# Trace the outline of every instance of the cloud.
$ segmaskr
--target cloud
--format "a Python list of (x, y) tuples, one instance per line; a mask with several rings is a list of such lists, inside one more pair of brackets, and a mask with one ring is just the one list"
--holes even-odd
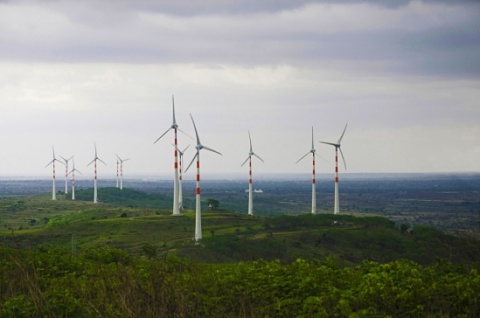
[[(241, 7), (248, 12), (232, 15), (229, 10), (189, 16), (171, 14), (162, 6), (174, 6), (172, 1), (157, 6), (148, 0), (139, 4), (130, 1), (100, 2), (100, 9), (95, 11), (93, 2), (65, 2), (59, 1), (45, 6), (24, 2), (18, 5), (4, 4), (0, 16), (0, 59), (30, 62), (65, 62), (166, 63), (203, 63), (248, 65), (252, 66), (266, 64), (315, 65), (339, 67), (344, 64), (369, 71), (442, 76), (479, 76), (480, 62), (476, 57), (480, 54), (480, 35), (477, 31), (480, 27), (480, 5), (449, 5), (441, 3), (399, 1), (397, 6), (381, 6), (377, 2), (355, 1), (339, 3), (303, 2), (292, 7), (283, 2), (274, 7), (270, 1), (256, 9), (247, 10), (257, 2), (245, 2)], [(241, 6), (238, 1), (214, 1), (214, 8)], [(188, 9), (196, 6), (196, 2), (180, 1), (176, 6)]]

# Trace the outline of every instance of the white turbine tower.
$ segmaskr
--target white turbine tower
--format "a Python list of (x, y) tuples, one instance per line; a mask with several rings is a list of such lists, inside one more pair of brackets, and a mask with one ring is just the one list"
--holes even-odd
[(261, 160), (263, 162), (265, 161), (253, 152), (251, 139), (250, 132), (248, 132), (250, 144), (250, 150), (248, 156), (241, 166), (243, 166), (248, 160), (249, 162), (249, 186), (248, 190), (249, 194), (248, 205), (248, 215), (253, 215), (253, 193), (252, 168), (252, 156), (254, 156)]
[(117, 183), (118, 181), (118, 163), (120, 163), (120, 190), (123, 190), (123, 162), (126, 161), (130, 160), (129, 158), (127, 159), (121, 159), (116, 153), (117, 159)]
[(119, 188), (119, 167), (120, 163), (118, 158), (117, 157), (116, 166), (116, 188)]
[(72, 157), (72, 163), (73, 167), (71, 171), (67, 174), (71, 174), (72, 176), (72, 200), (75, 200), (75, 172), (82, 174), (80, 171), (75, 168), (75, 162), (73, 156)]
[(217, 151), (205, 146), (201, 144), (194, 120), (191, 114), (190, 115), (195, 130), (196, 138), (196, 153), (192, 160), (185, 171), (187, 171), (196, 158), (197, 171), (196, 180), (196, 209), (195, 232), (195, 241), (197, 242), (202, 239), (201, 215), (201, 201), (200, 178), (200, 151), (203, 149), (211, 151), (221, 155), (221, 153)]
[(94, 163), (94, 195), (93, 202), (96, 203), (98, 202), (97, 197), (97, 159), (105, 165), (107, 164), (97, 156), (97, 152), (96, 143), (95, 144), (95, 155), (94, 159), (86, 166), (92, 165), (90, 164)]
[(52, 145), (53, 159), (44, 167), (48, 167), (51, 163), (52, 164), (53, 170), (53, 174), (52, 191), (52, 200), (56, 200), (56, 185), (55, 168), (55, 162), (57, 161), (61, 163), (62, 162), (57, 159), (56, 160), (54, 148)]
[(311, 202), (312, 200), (311, 207), (311, 213), (314, 214), (316, 213), (316, 184), (315, 159), (316, 151), (314, 147), (314, 138), (313, 125), (312, 127), (312, 143), (311, 150), (297, 161), (296, 163), (300, 162), (303, 159), (311, 153), (312, 155), (312, 197)]
[(61, 156), (60, 156), (65, 163), (65, 194), (68, 194), (68, 164), (69, 160), (73, 158), (73, 156), (67, 159)]
[(175, 117), (174, 96), (172, 95), (173, 118), (173, 122), (170, 128), (167, 129), (154, 143), (154, 144), (158, 141), (172, 129), (173, 129), (174, 133), (174, 148), (175, 146), (174, 155), (174, 184), (173, 211), (173, 215), (180, 215), (179, 206), (179, 181), (178, 158), (178, 153), (177, 132), (180, 130), (177, 125)]
[(341, 142), (347, 128), (348, 123), (347, 123), (337, 143), (335, 143), (320, 141), (322, 143), (334, 146), (335, 148), (335, 173), (334, 206), (334, 214), (338, 214), (339, 212), (339, 194), (338, 185), (339, 181), (338, 166), (338, 150), (340, 150), (340, 154), (341, 154), (345, 169), (346, 171), (346, 162), (343, 153), (341, 149)]
[(183, 175), (182, 171), (183, 167), (183, 157), (186, 150), (188, 149), (189, 145), (182, 151), (179, 150), (179, 193), (178, 197), (179, 203), (179, 209), (182, 210), (183, 210), (183, 192), (182, 185)]

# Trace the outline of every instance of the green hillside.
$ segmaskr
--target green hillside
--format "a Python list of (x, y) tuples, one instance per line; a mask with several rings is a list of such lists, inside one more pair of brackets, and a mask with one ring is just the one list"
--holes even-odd
[(218, 210), (203, 210), (203, 239), (198, 245), (193, 241), (195, 217), (193, 211), (185, 211), (179, 216), (171, 216), (171, 198), (126, 189), (122, 191), (114, 188), (101, 191), (101, 203), (91, 203), (91, 190), (79, 191), (79, 200), (73, 201), (61, 195), (53, 202), (48, 195), (18, 199), (0, 199), (0, 317), (260, 317), (476, 317), (480, 315), (479, 242), (473, 239), (449, 235), (430, 227), (418, 226), (410, 229), (406, 226), (396, 227), (393, 222), (383, 217), (327, 214), (271, 217), (259, 217)]
[[(195, 216), (193, 211), (186, 210), (179, 216), (171, 216), (171, 198), (129, 189), (106, 188), (101, 191), (101, 203), (95, 204), (91, 203), (91, 190), (77, 191), (77, 202), (62, 197), (56, 202), (42, 196), (19, 200), (1, 199), (0, 244), (11, 247), (32, 249), (39, 245), (56, 246), (71, 248), (72, 242), (75, 249), (82, 250), (105, 246), (122, 249), (134, 255), (147, 254), (158, 258), (164, 255), (177, 255), (188, 259), (207, 262), (234, 262), (259, 259), (272, 260), (278, 259), (285, 263), (292, 262), (298, 258), (309, 259), (333, 259), (341, 265), (359, 264), (365, 260), (388, 262), (400, 259), (409, 259), (421, 264), (430, 264), (441, 258), (456, 263), (470, 263), (479, 259), (480, 241), (449, 235), (433, 228), (418, 226), (412, 229), (399, 228), (386, 218), (373, 216), (365, 217), (326, 214), (270, 217), (254, 217), (228, 211), (208, 210), (205, 202), (202, 214), (203, 238), (200, 245), (193, 242)], [(154, 206), (166, 206), (161, 209)]]

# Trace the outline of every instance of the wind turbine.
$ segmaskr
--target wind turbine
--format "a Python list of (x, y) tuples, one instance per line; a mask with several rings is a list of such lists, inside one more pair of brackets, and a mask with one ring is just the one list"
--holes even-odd
[(120, 190), (123, 190), (123, 162), (131, 159), (127, 158), (129, 159), (123, 159), (123, 160), (117, 155), (116, 154), (117, 158), (117, 183), (118, 181), (118, 163), (120, 163)]
[(93, 202), (96, 203), (98, 202), (97, 197), (97, 160), (99, 160), (101, 162), (105, 165), (107, 164), (97, 156), (97, 152), (96, 143), (95, 144), (95, 155), (94, 159), (86, 166), (92, 165), (90, 164), (94, 163), (94, 195)]
[(179, 209), (182, 210), (183, 210), (183, 198), (182, 181), (183, 177), (182, 176), (183, 160), (183, 156), (186, 150), (188, 149), (189, 145), (182, 151), (179, 150), (179, 193), (178, 197), (179, 203)]
[(52, 164), (53, 170), (53, 174), (52, 191), (52, 200), (56, 200), (56, 185), (55, 168), (55, 162), (57, 161), (61, 163), (62, 162), (57, 159), (56, 160), (54, 148), (52, 145), (53, 159), (44, 167), (48, 167), (51, 163)]
[(72, 157), (72, 163), (73, 167), (71, 171), (67, 174), (72, 174), (72, 200), (75, 200), (75, 172), (82, 174), (80, 171), (75, 168), (75, 164), (73, 156)]
[(221, 153), (215, 150), (205, 146), (201, 144), (199, 137), (194, 120), (192, 115), (190, 114), (191, 119), (195, 130), (196, 138), (196, 153), (192, 160), (185, 171), (187, 171), (196, 158), (197, 171), (196, 182), (196, 209), (195, 232), (195, 241), (197, 242), (202, 239), (201, 216), (201, 201), (200, 178), (200, 151), (203, 149), (211, 151), (221, 155)]
[(120, 163), (118, 158), (117, 157), (116, 166), (116, 188), (119, 188), (119, 167)]
[(248, 215), (253, 215), (253, 196), (252, 191), (253, 193), (252, 187), (253, 189), (252, 174), (252, 156), (254, 156), (261, 160), (263, 162), (265, 161), (253, 152), (251, 139), (250, 132), (248, 132), (249, 136), (250, 146), (250, 150), (248, 156), (241, 166), (243, 166), (248, 160), (249, 162), (249, 185), (248, 192), (249, 190), (248, 209)]
[(177, 130), (181, 131), (178, 127), (175, 117), (174, 96), (172, 95), (173, 118), (172, 124), (154, 143), (154, 144), (158, 141), (164, 136), (173, 128), (174, 134), (174, 148), (175, 146), (174, 154), (174, 187), (173, 208), (173, 215), (180, 215), (179, 206), (179, 181), (178, 158), (178, 151), (177, 134)]
[(334, 206), (334, 214), (338, 214), (339, 212), (339, 194), (338, 185), (339, 181), (338, 172), (338, 150), (340, 150), (340, 154), (341, 154), (345, 169), (346, 171), (346, 162), (343, 153), (341, 149), (341, 142), (347, 128), (348, 123), (347, 123), (337, 143), (335, 143), (320, 141), (322, 143), (334, 146), (335, 148), (335, 173)]
[(69, 157), (71, 158), (65, 159), (64, 157), (60, 156), (64, 161), (65, 163), (65, 194), (68, 194), (68, 164), (69, 160), (73, 158), (73, 156)]
[(296, 163), (300, 162), (303, 159), (311, 153), (312, 155), (312, 167), (313, 165), (312, 172), (312, 196), (311, 213), (314, 214), (316, 213), (316, 182), (315, 163), (315, 159), (316, 151), (314, 147), (314, 138), (313, 125), (312, 128), (312, 143), (311, 150), (297, 161)]

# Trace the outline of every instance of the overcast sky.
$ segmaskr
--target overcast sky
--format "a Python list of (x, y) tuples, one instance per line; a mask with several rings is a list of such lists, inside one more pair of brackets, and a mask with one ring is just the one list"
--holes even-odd
[[(52, 145), (58, 156), (75, 156), (75, 166), (89, 179), (94, 167), (86, 165), (93, 159), (95, 142), (100, 156), (108, 165), (99, 164), (99, 176), (115, 175), (116, 155), (132, 159), (124, 163), (125, 177), (146, 174), (153, 176), (173, 174), (173, 132), (152, 143), (172, 125), (172, 95), (175, 96), (176, 118), (180, 129), (194, 137), (190, 112), (195, 120), (202, 144), (221, 152), (222, 156), (202, 150), (201, 174), (248, 174), (248, 165), (241, 167), (249, 152), (248, 131), (252, 136), (253, 149), (265, 162), (253, 161), (254, 173), (311, 173), (311, 156), (294, 163), (311, 149), (311, 129), (314, 128), (318, 173), (334, 173), (334, 148), (318, 141), (337, 142), (347, 121), (348, 125), (342, 144), (348, 173), (369, 172), (479, 172), (480, 166), (480, 3), (476, 1), (306, 1), (169, 0), (37, 1), (0, 1), (0, 176), (22, 175), (51, 176), (51, 167), (44, 167), (52, 158)], [(185, 165), (193, 158), (195, 141), (179, 133), (179, 148), (190, 146), (185, 155)], [(185, 177), (193, 178), (196, 170), (190, 169)]]

